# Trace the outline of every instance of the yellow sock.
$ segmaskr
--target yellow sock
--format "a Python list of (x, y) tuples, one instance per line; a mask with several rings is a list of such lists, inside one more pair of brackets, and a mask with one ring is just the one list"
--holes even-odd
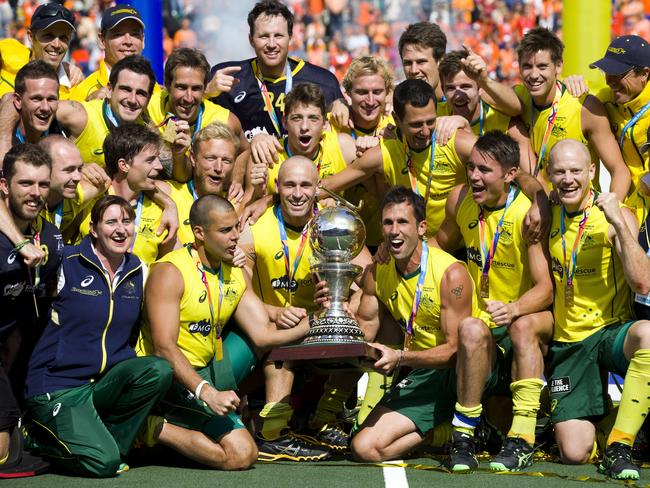
[(478, 425), (482, 411), (482, 404), (472, 407), (466, 407), (457, 402), (455, 405), (455, 413), (452, 422), (455, 432), (461, 432), (473, 436), (475, 429)]
[(323, 394), (320, 399), (317, 407), (312, 417), (309, 422), (309, 427), (314, 430), (322, 428), (325, 425), (334, 422), (338, 414), (343, 412), (347, 400), (352, 392), (350, 389), (344, 389), (333, 387), (328, 380), (324, 387)]
[(650, 409), (650, 388), (650, 349), (642, 349), (636, 351), (631, 360), (625, 377), (623, 390), (618, 413), (614, 426), (608, 438), (607, 445), (618, 442), (629, 446), (633, 446), (636, 435), (643, 423)]
[(452, 439), (453, 429), (452, 424), (450, 420), (436, 426), (433, 431), (433, 436), (430, 445), (434, 447), (442, 447), (449, 443)]
[(541, 379), (531, 378), (520, 380), (511, 383), (510, 387), (513, 397), (513, 419), (512, 424), (507, 436), (520, 438), (533, 445), (535, 441), (535, 431), (538, 411), (540, 407), (540, 394), (544, 384)]
[(599, 459), (599, 452), (597, 440), (596, 441), (595, 439), (593, 448), (589, 458), (587, 462), (592, 464), (597, 462)]
[(373, 371), (368, 373), (368, 381), (365, 394), (357, 416), (356, 424), (360, 426), (365, 420), (370, 413), (382, 398), (384, 394), (392, 385), (392, 376), (385, 376), (377, 372)]
[(288, 403), (268, 402), (259, 414), (263, 421), (261, 434), (264, 439), (269, 440), (274, 440), (281, 436), (281, 434), (284, 429), (288, 429), (288, 423), (293, 414), (293, 408)]
[(5, 464), (9, 458), (9, 452), (7, 449), (7, 455), (0, 459), (0, 466)]

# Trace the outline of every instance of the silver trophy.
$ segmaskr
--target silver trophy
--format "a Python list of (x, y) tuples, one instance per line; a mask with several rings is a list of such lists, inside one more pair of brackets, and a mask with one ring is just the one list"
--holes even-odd
[(355, 319), (344, 310), (344, 302), (348, 299), (349, 291), (353, 281), (362, 271), (361, 267), (350, 262), (360, 253), (364, 246), (366, 233), (364, 224), (357, 212), (358, 208), (337, 195), (322, 189), (337, 201), (338, 205), (322, 209), (310, 224), (310, 243), (316, 263), (312, 265), (311, 270), (320, 280), (328, 282), (330, 306), (319, 311), (310, 317), (310, 330), (301, 344), (355, 344), (364, 343), (363, 333)]

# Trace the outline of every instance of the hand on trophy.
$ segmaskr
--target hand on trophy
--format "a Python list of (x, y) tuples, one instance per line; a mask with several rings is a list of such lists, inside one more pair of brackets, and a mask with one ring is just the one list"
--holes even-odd
[(279, 307), (277, 308), (274, 320), (277, 328), (282, 329), (290, 329), (296, 327), (307, 315), (306, 310), (303, 308), (289, 306), (287, 307)]
[[(318, 282), (315, 284), (314, 302), (322, 309), (330, 309), (329, 292), (328, 284), (326, 280), (319, 281), (316, 275), (314, 275), (314, 280)], [(348, 301), (346, 299), (343, 303), (343, 307), (346, 313), (353, 315)]]

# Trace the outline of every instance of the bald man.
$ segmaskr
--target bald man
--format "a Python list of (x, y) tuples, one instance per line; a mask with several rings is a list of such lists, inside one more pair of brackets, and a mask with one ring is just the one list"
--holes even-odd
[[(271, 322), (266, 308), (251, 288), (249, 279), (242, 269), (230, 265), (239, 237), (238, 218), (233, 205), (218, 195), (204, 195), (191, 206), (189, 219), (194, 236), (194, 242), (163, 257), (153, 265), (145, 290), (145, 318), (136, 349), (139, 355), (155, 355), (167, 358), (174, 370), (174, 383), (160, 405), (160, 416), (149, 417), (144, 438), (145, 445), (164, 444), (192, 460), (215, 469), (236, 470), (249, 468), (257, 460), (257, 449), (253, 439), (235, 412), (240, 402), (235, 390), (239, 382), (247, 376), (256, 362), (254, 347), (260, 352), (301, 339), (309, 329), (307, 319), (300, 320), (294, 327), (280, 330)], [(248, 347), (242, 338), (223, 328), (233, 318), (254, 346)]]
[(650, 399), (647, 386), (650, 382), (650, 321), (632, 319), (631, 288), (637, 292), (647, 278), (647, 270), (638, 264), (645, 259), (644, 253), (635, 242), (638, 231), (637, 219), (626, 207), (621, 209), (614, 193), (598, 194), (589, 186), (596, 170), (584, 145), (574, 139), (565, 139), (553, 145), (549, 160), (549, 178), (562, 204), (553, 208), (549, 247), (555, 286), (554, 308), (555, 328), (548, 358), (551, 375), (549, 383), (553, 408), (551, 416), (562, 461), (571, 464), (585, 463), (595, 455), (595, 426), (590, 421), (608, 413), (609, 403), (603, 369), (626, 377), (622, 397), (614, 426), (607, 440), (607, 444), (599, 470), (614, 479), (639, 479), (639, 469), (633, 462), (631, 452), (634, 441), (650, 409)]
[[(312, 160), (302, 156), (293, 156), (281, 164), (275, 184), (279, 195), (279, 203), (266, 211), (255, 224), (244, 229), (240, 244), (247, 255), (247, 272), (252, 280), (255, 292), (262, 300), (272, 321), (280, 329), (295, 327), (310, 314), (317, 311), (318, 307), (314, 302), (315, 283), (310, 270), (312, 251), (309, 245), (309, 224), (317, 211), (315, 196), (319, 182), (318, 171)], [(263, 423), (258, 444), (260, 460), (321, 460), (330, 456), (326, 448), (313, 444), (308, 437), (294, 435), (287, 425), (294, 411), (289, 403), (294, 374), (284, 365), (282, 369), (269, 362), (265, 365), (266, 391), (266, 404), (261, 413)], [(317, 439), (328, 447), (335, 449), (346, 449), (348, 442), (348, 436), (335, 421), (354, 385), (354, 380), (348, 385), (339, 378), (331, 378), (326, 388), (336, 392), (320, 403), (310, 427), (317, 431)], [(363, 267), (371, 262), (371, 257), (366, 248), (352, 262)]]

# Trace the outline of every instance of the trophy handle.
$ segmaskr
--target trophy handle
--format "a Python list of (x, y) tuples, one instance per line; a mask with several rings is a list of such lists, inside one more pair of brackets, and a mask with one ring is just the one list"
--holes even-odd
[(346, 207), (356, 212), (358, 212), (362, 209), (364, 204), (363, 200), (360, 201), (358, 206), (353, 204), (345, 199), (339, 195), (321, 186), (317, 187), (329, 196), (335, 200), (341, 205)]

